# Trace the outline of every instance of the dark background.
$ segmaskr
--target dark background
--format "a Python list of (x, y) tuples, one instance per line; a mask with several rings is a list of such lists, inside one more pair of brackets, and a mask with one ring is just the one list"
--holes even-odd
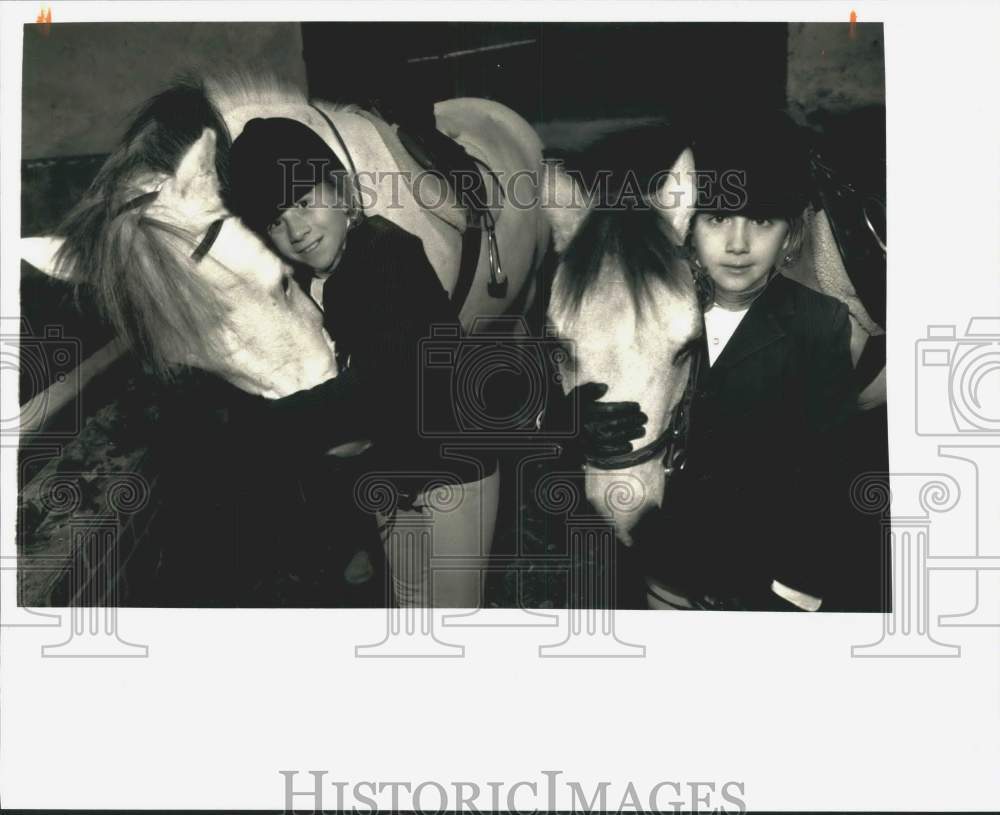
[(785, 105), (788, 27), (784, 24), (600, 24), (316, 23), (303, 25), (303, 50), (311, 94), (338, 101), (366, 104), (378, 100), (392, 108), (454, 96), (487, 96), (509, 105), (535, 124), (561, 119), (611, 118), (650, 115), (683, 117), (690, 112), (747, 99), (772, 108)]

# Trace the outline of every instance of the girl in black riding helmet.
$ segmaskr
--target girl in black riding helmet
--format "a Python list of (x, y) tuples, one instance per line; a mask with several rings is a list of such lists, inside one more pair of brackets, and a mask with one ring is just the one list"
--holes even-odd
[(780, 272), (794, 260), (801, 244), (809, 187), (807, 156), (797, 131), (786, 118), (756, 114), (736, 129), (715, 127), (693, 145), (699, 180), (697, 208), (688, 238), (693, 270), (712, 294), (705, 315), (700, 369), (693, 401), (685, 467), (673, 473), (662, 510), (646, 516), (632, 533), (645, 558), (650, 607), (773, 610), (817, 610), (838, 586), (831, 585), (848, 498), (842, 432), (856, 405), (847, 308), (841, 302), (792, 281)]
[[(324, 311), (324, 325), (335, 344), (339, 364), (352, 388), (346, 399), (365, 417), (358, 436), (372, 439), (375, 447), (366, 454), (366, 469), (388, 474), (402, 496), (398, 509), (379, 517), (397, 603), (406, 606), (477, 606), (481, 601), (481, 581), (475, 571), (457, 571), (435, 576), (433, 592), (425, 561), (407, 550), (392, 529), (408, 513), (433, 517), (435, 553), (476, 557), (488, 552), (495, 516), (498, 476), (494, 461), (469, 462), (442, 457), (440, 440), (421, 438), (419, 420), (451, 415), (451, 394), (441, 378), (421, 383), (420, 346), (436, 326), (450, 328), (457, 340), (462, 331), (456, 311), (427, 257), (420, 240), (382, 217), (365, 217), (352, 194), (351, 180), (329, 146), (308, 126), (286, 118), (252, 119), (232, 145), (230, 160), (230, 208), (296, 269), (296, 278)], [(438, 515), (426, 499), (425, 486), (437, 473), (462, 486), (462, 506)], [(332, 412), (329, 422), (343, 420)]]

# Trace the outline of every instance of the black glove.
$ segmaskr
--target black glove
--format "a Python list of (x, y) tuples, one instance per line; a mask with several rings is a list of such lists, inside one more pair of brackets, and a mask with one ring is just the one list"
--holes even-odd
[(559, 436), (572, 434), (572, 439), (563, 444), (563, 460), (568, 465), (582, 464), (587, 457), (598, 457), (630, 452), (633, 448), (630, 441), (643, 435), (647, 418), (636, 402), (597, 402), (608, 390), (607, 384), (590, 382), (576, 387), (567, 395), (559, 389), (549, 395), (545, 409), (537, 420), (538, 428)]
[[(633, 450), (631, 440), (643, 437), (648, 419), (637, 402), (597, 402), (610, 389), (607, 384), (590, 382), (574, 388), (578, 402), (580, 422), (579, 443), (585, 456), (602, 457), (627, 453)], [(573, 398), (573, 390), (569, 397)]]

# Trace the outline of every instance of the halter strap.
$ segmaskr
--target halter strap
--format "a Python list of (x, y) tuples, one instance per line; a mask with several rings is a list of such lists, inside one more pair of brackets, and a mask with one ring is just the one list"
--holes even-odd
[(126, 212), (140, 207), (155, 200), (159, 194), (159, 190), (154, 190), (139, 195), (127, 201), (114, 212), (112, 219), (117, 218)]
[(636, 466), (654, 458), (665, 450), (673, 434), (673, 418), (665, 429), (653, 442), (635, 450), (626, 453), (597, 457), (587, 456), (586, 460), (589, 465), (602, 470), (616, 470)]
[[(211, 223), (202, 239), (195, 248), (190, 257), (197, 262), (201, 260), (210, 251), (222, 228), (225, 218), (220, 218)], [(154, 190), (139, 195), (127, 201), (116, 210), (113, 216), (114, 219), (131, 210), (140, 208), (156, 199), (159, 194), (159, 190)]]
[(586, 462), (593, 467), (604, 470), (618, 470), (640, 465), (649, 461), (665, 452), (664, 460), (667, 477), (673, 474), (675, 469), (683, 469), (685, 464), (684, 457), (687, 439), (690, 428), (691, 409), (701, 360), (700, 352), (692, 361), (685, 390), (674, 409), (671, 418), (663, 432), (647, 445), (626, 453), (598, 457), (586, 456)]
[(211, 249), (222, 227), (225, 220), (223, 217), (212, 222), (202, 240), (191, 254), (191, 258), (197, 262), (201, 260)]

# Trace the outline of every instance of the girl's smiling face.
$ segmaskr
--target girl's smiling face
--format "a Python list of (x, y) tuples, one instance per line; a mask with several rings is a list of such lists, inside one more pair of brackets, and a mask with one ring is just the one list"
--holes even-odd
[(278, 252), (288, 260), (308, 267), (316, 273), (322, 273), (330, 270), (339, 258), (348, 232), (348, 217), (346, 208), (333, 185), (325, 181), (317, 185), (296, 201), (293, 207), (282, 211), (268, 227), (268, 234)]
[(763, 285), (789, 243), (790, 224), (788, 220), (780, 218), (754, 218), (728, 213), (699, 213), (694, 220), (692, 239), (699, 262), (719, 289), (729, 293), (741, 293), (751, 291)]

